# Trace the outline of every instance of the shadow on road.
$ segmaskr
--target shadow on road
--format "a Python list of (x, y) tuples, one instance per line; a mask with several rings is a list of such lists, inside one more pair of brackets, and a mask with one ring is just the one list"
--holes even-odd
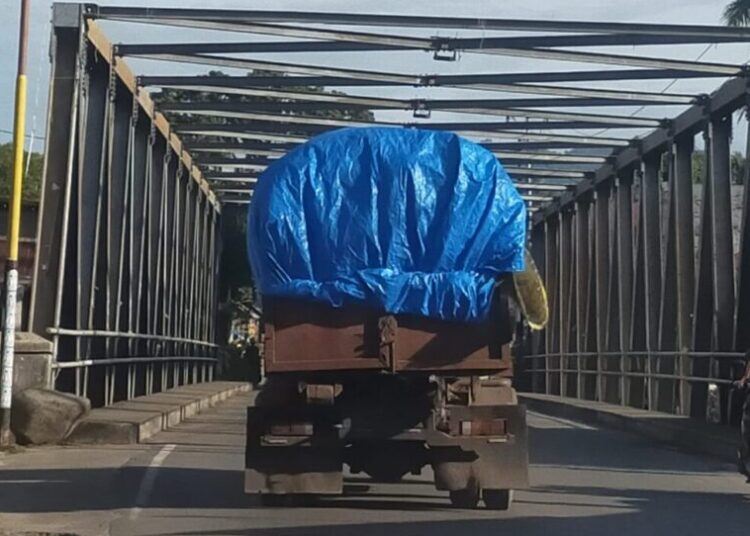
[[(674, 477), (699, 479), (726, 468), (723, 464), (655, 447), (650, 441), (618, 432), (547, 425), (532, 428), (532, 462), (536, 468), (553, 467), (576, 470), (582, 468), (602, 471), (602, 479), (589, 486), (561, 485), (540, 486), (518, 496), (517, 512), (509, 515), (484, 510), (456, 512), (455, 521), (446, 498), (427, 494), (412, 484), (426, 485), (423, 481), (413, 480), (386, 493), (379, 489), (371, 491), (372, 481), (356, 477), (348, 479), (345, 496), (320, 499), (311, 507), (317, 509), (345, 509), (379, 511), (410, 512), (440, 512), (440, 517), (451, 516), (449, 521), (407, 521), (400, 523), (335, 524), (337, 514), (331, 512), (332, 524), (306, 527), (258, 528), (251, 523), (255, 515), (248, 513), (248, 526), (241, 529), (181, 532), (185, 536), (236, 534), (280, 536), (324, 535), (335, 536), (383, 534), (398, 527), (398, 535), (495, 534), (500, 529), (509, 534), (548, 533), (583, 536), (621, 533), (664, 536), (670, 534), (690, 535), (712, 533), (718, 529), (724, 534), (745, 534), (750, 503), (742, 493), (678, 491), (668, 484), (663, 490), (618, 488), (617, 473), (664, 475), (663, 483)], [(119, 469), (0, 469), (0, 513), (46, 513), (131, 509), (147, 468), (136, 466), (126, 466)], [(243, 474), (241, 470), (211, 469), (211, 444), (198, 457), (207, 468), (167, 466), (158, 469), (154, 488), (147, 505), (138, 505), (148, 509), (173, 509), (188, 517), (195, 511), (214, 509), (225, 512), (229, 509), (256, 511), (257, 500), (243, 494)], [(566, 508), (588, 508), (589, 514), (584, 517), (563, 514)], [(616, 506), (601, 505), (601, 497), (611, 497)], [(187, 448), (203, 450), (202, 439)], [(307, 508), (296, 511), (295, 520), (304, 515)]]

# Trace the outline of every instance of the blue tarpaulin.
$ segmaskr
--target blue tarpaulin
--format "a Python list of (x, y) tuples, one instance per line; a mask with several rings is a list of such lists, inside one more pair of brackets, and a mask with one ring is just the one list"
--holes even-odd
[(482, 321), (488, 315), (496, 279), (500, 273), (523, 270), (526, 221), (525, 204), (502, 166), (489, 150), (449, 132), (390, 128), (351, 128), (323, 134), (298, 147), (266, 169), (257, 182), (249, 213), (248, 248), (253, 275), (262, 295), (305, 298), (324, 302), (336, 307), (359, 303), (391, 314), (404, 313), (455, 321)]

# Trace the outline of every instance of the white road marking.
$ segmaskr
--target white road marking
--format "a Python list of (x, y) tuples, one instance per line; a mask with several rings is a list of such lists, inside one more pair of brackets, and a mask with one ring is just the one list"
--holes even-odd
[(141, 507), (146, 505), (153, 489), (158, 469), (169, 455), (178, 445), (172, 444), (166, 445), (156, 454), (147, 468), (138, 490), (135, 501), (135, 506), (131, 508), (129, 516), (130, 520), (134, 520), (138, 518), (141, 512)]

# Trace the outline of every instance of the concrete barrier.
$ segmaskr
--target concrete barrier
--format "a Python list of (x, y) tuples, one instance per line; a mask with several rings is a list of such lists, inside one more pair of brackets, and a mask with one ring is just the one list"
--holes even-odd
[(108, 407), (95, 409), (84, 419), (80, 422), (66, 440), (67, 444), (129, 444), (142, 442), (161, 431), (174, 426), (186, 419), (214, 406), (232, 396), (250, 391), (250, 384), (241, 382), (211, 382), (207, 383), (181, 386), (167, 391), (116, 403)]

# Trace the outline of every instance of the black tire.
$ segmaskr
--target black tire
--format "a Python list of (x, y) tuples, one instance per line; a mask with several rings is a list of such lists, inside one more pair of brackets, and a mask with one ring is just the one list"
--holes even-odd
[(484, 489), (482, 493), (483, 502), (488, 509), (504, 511), (509, 509), (512, 503), (513, 497), (513, 490), (497, 489)]
[(395, 466), (379, 466), (377, 467), (368, 467), (365, 471), (371, 478), (377, 482), (390, 483), (395, 483), (400, 482), (409, 471), (408, 469), (404, 470), (405, 469)]
[(460, 490), (453, 490), (449, 492), (449, 495), (451, 503), (454, 507), (465, 509), (474, 509), (477, 507), (479, 500), (479, 489), (471, 487)]
[(263, 494), (261, 497), (261, 503), (263, 506), (280, 508), (289, 507), (309, 507), (317, 505), (319, 501), (319, 496), (314, 494)]
[(292, 499), (290, 495), (282, 494), (263, 494), (260, 496), (261, 500), (261, 504), (266, 507), (271, 507), (276, 508), (287, 507), (292, 505)]

